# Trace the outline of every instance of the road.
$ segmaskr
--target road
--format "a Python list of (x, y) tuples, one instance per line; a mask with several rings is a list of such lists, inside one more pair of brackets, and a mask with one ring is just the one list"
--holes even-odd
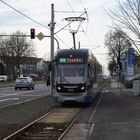
[(37, 84), (36, 83), (35, 88), (34, 90), (21, 89), (23, 90), (15, 90), (14, 87), (1, 87), (0, 90), (0, 108), (11, 105), (16, 104), (17, 104), (31, 100), (42, 97), (43, 96), (49, 95), (50, 94), (49, 89), (50, 91), (49, 87), (46, 86), (46, 84)]

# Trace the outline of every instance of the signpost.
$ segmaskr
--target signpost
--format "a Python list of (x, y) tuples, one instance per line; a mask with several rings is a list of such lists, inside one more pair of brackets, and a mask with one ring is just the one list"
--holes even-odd
[(45, 37), (43, 33), (41, 31), (37, 36), (37, 37), (40, 41)]

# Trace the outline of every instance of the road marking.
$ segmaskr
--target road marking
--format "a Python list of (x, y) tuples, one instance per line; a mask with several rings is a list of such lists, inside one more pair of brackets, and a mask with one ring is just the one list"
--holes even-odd
[(88, 136), (88, 137), (92, 137), (91, 136), (93, 132), (93, 128), (94, 130), (95, 124), (93, 122), (92, 124), (89, 131)]
[(90, 124), (91, 122), (91, 121), (95, 114), (100, 103), (102, 99), (103, 95), (104, 94), (102, 94), (97, 104), (90, 117), (88, 121)]
[(23, 92), (17, 93), (4, 95), (0, 96), (0, 97), (4, 97), (16, 95), (20, 95), (26, 93), (30, 93), (34, 91), (25, 91)]
[(9, 105), (1, 106), (0, 109), (3, 108), (8, 107), (13, 105), (17, 105), (28, 102), (38, 99), (42, 97), (43, 97), (42, 95), (41, 97), (32, 99), (27, 100), (23, 101), (10, 104)]
[(0, 102), (3, 102), (11, 100), (19, 100), (19, 98), (10, 98), (6, 99), (0, 100)]
[(5, 89), (3, 90), (11, 88), (13, 89), (13, 87), (0, 87), (0, 89)]
[(95, 107), (95, 108), (92, 113), (88, 121), (88, 123), (91, 123), (92, 124), (90, 128), (89, 132), (87, 136), (87, 139), (90, 138), (93, 132), (95, 125), (95, 124), (90, 121), (93, 119), (93, 118), (95, 114), (100, 103), (102, 99), (103, 95), (104, 94), (102, 94), (96, 106)]

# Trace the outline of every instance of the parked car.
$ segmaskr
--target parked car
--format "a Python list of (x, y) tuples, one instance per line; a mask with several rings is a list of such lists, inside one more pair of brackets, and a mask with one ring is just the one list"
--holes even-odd
[(33, 78), (27, 77), (18, 77), (15, 82), (15, 90), (20, 89), (21, 90), (23, 88), (27, 88), (28, 90), (33, 89), (34, 89), (35, 84), (32, 79)]
[(2, 81), (3, 82), (8, 80), (7, 76), (5, 75), (0, 75), (0, 81)]

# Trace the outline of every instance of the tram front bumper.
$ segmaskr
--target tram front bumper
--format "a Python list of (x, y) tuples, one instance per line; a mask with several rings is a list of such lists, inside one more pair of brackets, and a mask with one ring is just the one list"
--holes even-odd
[(54, 95), (54, 97), (55, 101), (60, 103), (65, 102), (72, 102), (73, 101), (82, 103), (91, 102), (92, 98), (89, 94), (88, 96), (87, 93), (81, 93), (83, 94), (75, 95), (71, 95), (73, 96), (68, 95), (66, 96), (65, 94), (65, 97), (63, 93), (63, 95), (57, 94)]

